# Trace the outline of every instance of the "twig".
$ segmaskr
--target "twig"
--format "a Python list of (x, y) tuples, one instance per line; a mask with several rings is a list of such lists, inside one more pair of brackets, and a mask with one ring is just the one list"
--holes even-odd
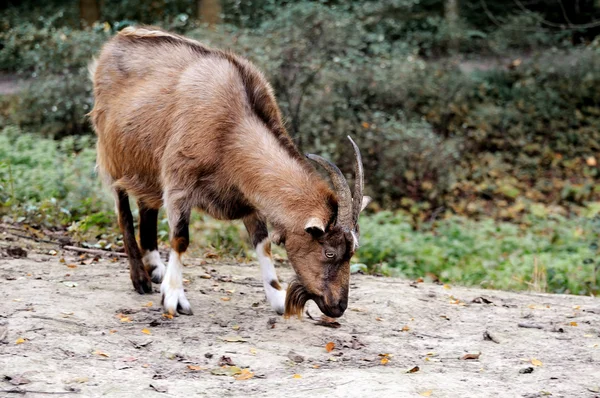
[(524, 323), (520, 323), (519, 322), (518, 327), (525, 328), (539, 329), (543, 329), (543, 327), (539, 325), (535, 324)]
[[(14, 232), (9, 232), (10, 235), (25, 239), (33, 240), (37, 242), (47, 243), (52, 244), (58, 244), (58, 242), (35, 237), (16, 233)], [(14, 228), (13, 229), (17, 230), (19, 229)]]
[(47, 320), (51, 320), (53, 321), (66, 323), (78, 326), (86, 326), (85, 324), (77, 322), (72, 320), (66, 319), (54, 318), (49, 316), (39, 315), (34, 314), (28, 317), (29, 318), (34, 318)]
[(111, 251), (107, 250), (97, 249), (92, 249), (84, 248), (73, 246), (63, 246), (63, 249), (72, 251), (92, 254), (103, 255), (110, 255), (125, 258), (128, 256), (124, 253)]
[(11, 388), (13, 389), (5, 390), (0, 390), (0, 392), (5, 393), (26, 394), (50, 394), (48, 395), (57, 394), (81, 393), (79, 392), (81, 391), (46, 391), (28, 390), (17, 388)]

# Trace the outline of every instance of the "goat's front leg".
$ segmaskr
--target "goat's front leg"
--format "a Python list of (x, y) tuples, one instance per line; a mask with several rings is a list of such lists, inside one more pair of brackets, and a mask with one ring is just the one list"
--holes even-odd
[(172, 315), (177, 315), (177, 313), (192, 315), (191, 307), (185, 295), (182, 276), (183, 266), (181, 259), (182, 254), (186, 251), (189, 244), (189, 223), (191, 208), (188, 204), (185, 197), (180, 197), (176, 194), (165, 194), (165, 203), (170, 231), (170, 241), (171, 249), (166, 272), (161, 285), (162, 303), (165, 311)]
[(267, 300), (273, 309), (280, 315), (284, 313), (285, 305), (286, 292), (281, 285), (276, 274), (271, 255), (271, 243), (268, 237), (267, 225), (263, 219), (255, 213), (247, 217), (243, 220), (256, 251), (261, 271), (263, 284), (265, 291)]

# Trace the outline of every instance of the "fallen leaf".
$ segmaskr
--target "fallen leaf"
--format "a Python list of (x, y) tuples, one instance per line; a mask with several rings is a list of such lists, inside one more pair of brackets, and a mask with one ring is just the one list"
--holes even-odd
[(492, 301), (491, 301), (484, 297), (477, 297), (472, 300), (473, 303), (484, 304), (493, 304)]
[(148, 335), (151, 335), (151, 331), (149, 329), (145, 328), (141, 330), (141, 332)]
[(414, 366), (414, 367), (406, 371), (406, 373), (415, 373), (419, 371), (420, 370), (419, 366)]
[(500, 342), (494, 335), (490, 334), (490, 332), (486, 330), (483, 334), (483, 339), (487, 341), (491, 341), (497, 344), (500, 344)]
[(319, 369), (320, 367), (320, 365), (318, 364), (314, 364), (312, 367), (315, 369)]
[(532, 358), (531, 361), (530, 361), (532, 365), (539, 367), (539, 366), (543, 366), (543, 363), (541, 361), (534, 358)]
[(173, 319), (173, 315), (168, 313), (164, 313), (163, 312), (162, 317), (168, 319)]
[(408, 326), (404, 326), (401, 330), (402, 332), (406, 332), (411, 330), (410, 329)]
[(578, 325), (578, 323), (576, 322), (570, 322), (570, 326), (577, 327)]
[(26, 340), (23, 338), (18, 338), (15, 342), (16, 345), (23, 344)]
[(229, 301), (232, 299), (229, 297), (221, 297), (221, 300), (224, 301)]
[(231, 358), (227, 356), (223, 356), (219, 359), (218, 364), (220, 366), (235, 366), (235, 365)]
[(7, 381), (11, 384), (16, 386), (21, 385), (27, 384), (31, 382), (30, 380), (21, 375), (10, 376), (6, 375), (5, 375), (3, 379)]
[(248, 369), (242, 369), (241, 374), (240, 374), (234, 378), (237, 380), (246, 380), (250, 379), (254, 377), (254, 373), (252, 372)]
[(445, 284), (444, 283), (443, 288), (448, 290), (451, 289), (451, 286), (447, 284)]
[(156, 391), (160, 393), (166, 393), (168, 391), (167, 387), (154, 385), (155, 384), (150, 384), (149, 386)]
[(386, 365), (389, 361), (390, 360), (386, 357), (382, 358), (380, 362), (382, 365)]
[(120, 318), (120, 322), (125, 323), (129, 323), (133, 321), (128, 317), (124, 316), (125, 317)]
[(211, 275), (207, 274), (203, 274), (199, 276), (203, 279), (211, 279)]
[(378, 321), (382, 321), (385, 319), (378, 317), (374, 318)]
[(117, 330), (115, 329), (113, 329), (108, 331), (110, 332), (108, 333), (113, 334), (117, 332)]
[(67, 267), (72, 269), (77, 268), (78, 268), (78, 266), (74, 264), (68, 264)]
[(147, 302), (147, 303), (142, 306), (144, 307), (152, 307), (153, 305), (153, 303), (154, 302), (151, 301)]
[(471, 354), (471, 353), (463, 355), (460, 359), (463, 360), (476, 360), (480, 358), (481, 352), (475, 354)]
[(303, 377), (299, 374), (294, 374), (292, 377), (295, 379), (299, 379)]
[(520, 369), (519, 372), (521, 374), (529, 374), (533, 372), (534, 370), (534, 368), (532, 367), (528, 367), (526, 368)]
[(431, 396), (433, 392), (432, 390), (425, 390), (427, 391), (420, 392), (419, 395), (427, 397)]
[(328, 327), (333, 328), (340, 328), (341, 326), (342, 325), (333, 318), (328, 317), (324, 315), (322, 315), (320, 320), (316, 323), (316, 325)]
[(234, 376), (242, 373), (242, 371), (239, 367), (235, 366), (221, 366), (223, 367), (213, 369), (211, 370), (211, 374), (219, 376)]
[(104, 357), (109, 358), (110, 356), (110, 355), (104, 352), (97, 350), (93, 352), (93, 354)]
[(250, 351), (250, 352), (252, 355), (256, 355), (257, 354), (257, 350), (255, 348), (251, 348)]
[(220, 339), (226, 342), (247, 342), (248, 340), (243, 338), (240, 336), (224, 336), (220, 337)]
[(199, 371), (204, 370), (206, 369), (199, 366), (191, 365), (187, 365), (187, 368), (192, 371)]
[(328, 342), (325, 346), (326, 351), (329, 352), (333, 351), (333, 350), (335, 347), (335, 343), (333, 342)]
[(304, 361), (304, 357), (300, 355), (293, 351), (289, 351), (287, 355), (288, 358), (292, 361), (296, 363), (301, 363)]

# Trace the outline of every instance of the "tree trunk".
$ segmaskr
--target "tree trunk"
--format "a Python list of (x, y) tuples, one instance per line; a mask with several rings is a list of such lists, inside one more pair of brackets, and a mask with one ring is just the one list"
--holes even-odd
[(79, 0), (80, 14), (80, 18), (83, 23), (88, 26), (92, 26), (95, 22), (99, 20), (100, 16), (100, 9), (99, 4), (97, 0)]
[(449, 48), (450, 52), (457, 52), (459, 45), (458, 39), (459, 25), (459, 11), (458, 0), (444, 0), (444, 7), (445, 19), (448, 25), (450, 38), (449, 43)]
[(207, 23), (209, 27), (214, 28), (216, 24), (220, 23), (221, 17), (221, 7), (220, 0), (198, 0), (197, 11), (198, 9), (198, 17), (202, 22)]

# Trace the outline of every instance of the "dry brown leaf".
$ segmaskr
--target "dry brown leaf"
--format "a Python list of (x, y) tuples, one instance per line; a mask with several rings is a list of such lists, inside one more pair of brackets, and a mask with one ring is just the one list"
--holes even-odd
[(203, 274), (199, 276), (203, 279), (211, 279), (211, 275), (207, 274)]
[(480, 358), (481, 352), (474, 354), (471, 353), (463, 355), (460, 359), (463, 360), (476, 360)]
[(570, 326), (577, 327), (578, 325), (578, 323), (576, 322), (570, 322)]
[(117, 330), (116, 329), (112, 329), (108, 331), (110, 332), (108, 333), (113, 334), (117, 332)]
[(324, 315), (322, 315), (320, 319), (316, 324), (316, 325), (328, 327), (333, 328), (341, 328), (341, 323), (337, 322), (335, 318), (328, 317)]
[(541, 361), (534, 358), (532, 358), (530, 362), (531, 362), (531, 364), (537, 367), (542, 366), (543, 366), (543, 363)]
[(329, 352), (333, 351), (333, 350), (335, 347), (335, 343), (333, 342), (328, 342), (325, 346), (326, 351)]
[(389, 361), (390, 360), (386, 357), (382, 358), (380, 362), (382, 365), (386, 365)]
[(67, 267), (72, 269), (77, 268), (78, 268), (78, 266), (74, 264), (68, 264)]
[(409, 327), (405, 325), (401, 330), (402, 332), (406, 332), (411, 330), (410, 329)]
[(378, 321), (382, 321), (385, 319), (378, 317), (374, 318)]
[(187, 368), (192, 371), (199, 371), (204, 370), (206, 369), (199, 366), (191, 365), (187, 365)]
[(221, 300), (224, 301), (229, 301), (232, 299), (229, 297), (221, 297)]
[(26, 340), (23, 338), (18, 338), (15, 342), (16, 345), (23, 344)]
[(93, 354), (104, 357), (109, 358), (110, 356), (110, 355), (104, 352), (97, 350), (93, 352)]
[(173, 319), (173, 315), (168, 313), (164, 313), (163, 312), (162, 317), (168, 319)]
[(303, 377), (299, 374), (294, 374), (293, 377), (295, 379), (299, 379)]
[(428, 397), (432, 395), (433, 391), (431, 390), (425, 390), (427, 391), (420, 392), (419, 395), (426, 397)]
[(141, 330), (141, 332), (148, 335), (151, 335), (151, 331), (149, 329), (145, 328)]
[(242, 369), (241, 374), (240, 374), (234, 378), (237, 380), (246, 380), (250, 379), (254, 377), (254, 373), (252, 372), (248, 369)]
[(414, 366), (414, 367), (406, 371), (406, 373), (415, 373), (419, 371), (420, 370), (419, 366)]
[(320, 365), (318, 364), (314, 364), (312, 367), (315, 369), (319, 369), (320, 367)]
[(129, 323), (133, 321), (128, 317), (124, 316), (125, 317), (120, 318), (120, 322), (125, 323)]
[(147, 302), (147, 303), (142, 306), (144, 307), (152, 307), (153, 305), (153, 303), (154, 302), (151, 301)]

